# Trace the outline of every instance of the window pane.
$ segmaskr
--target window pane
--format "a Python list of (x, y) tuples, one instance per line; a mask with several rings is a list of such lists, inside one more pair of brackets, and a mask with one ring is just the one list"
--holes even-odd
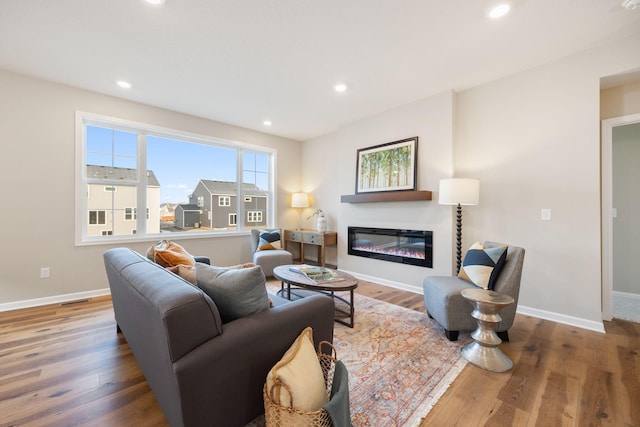
[(132, 169), (136, 170), (137, 160), (137, 135), (134, 133), (92, 126), (86, 126), (86, 165), (108, 166)]
[(202, 232), (214, 230), (235, 229), (229, 226), (228, 214), (235, 211), (237, 150), (185, 141), (154, 136), (148, 136), (147, 141), (147, 167), (156, 176), (160, 190), (158, 209), (165, 211), (173, 209), (174, 213), (173, 218), (166, 216), (159, 225), (160, 232)]
[(137, 199), (137, 190), (135, 186), (124, 186), (126, 185), (115, 186), (117, 191), (104, 191), (104, 185), (100, 184), (88, 184), (88, 194), (90, 195), (87, 200), (88, 218), (87, 236), (116, 235), (131, 235), (136, 228), (136, 221), (131, 219), (133, 212), (131, 206), (135, 206)]
[(269, 222), (268, 214), (269, 182), (268, 174), (269, 158), (268, 154), (247, 151), (243, 151), (243, 194), (244, 206), (246, 213), (244, 227), (249, 228), (265, 227)]
[[(174, 233), (220, 231), (267, 226), (270, 221), (268, 210), (272, 209), (270, 199), (273, 193), (270, 175), (272, 154), (249, 150), (243, 146), (183, 136), (174, 136), (137, 124), (114, 123), (114, 128), (109, 128), (109, 118), (93, 118), (85, 118), (83, 147), (85, 155), (81, 165), (85, 172), (81, 177), (84, 191), (81, 205), (84, 209), (82, 220), (83, 237), (98, 236), (142, 236), (170, 232)], [(138, 169), (138, 150), (146, 153), (146, 172)], [(140, 200), (146, 200), (146, 206), (137, 206)], [(242, 155), (242, 171), (237, 169)], [(137, 216), (143, 208), (145, 217)]]

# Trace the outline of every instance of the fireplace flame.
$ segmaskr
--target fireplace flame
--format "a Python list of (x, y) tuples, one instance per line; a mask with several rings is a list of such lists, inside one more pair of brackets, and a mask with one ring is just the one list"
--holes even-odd
[(412, 250), (405, 247), (398, 247), (396, 246), (392, 247), (384, 246), (362, 245), (356, 245), (352, 248), (355, 250), (381, 254), (399, 256), (412, 258), (417, 259), (425, 259), (425, 253), (421, 251)]

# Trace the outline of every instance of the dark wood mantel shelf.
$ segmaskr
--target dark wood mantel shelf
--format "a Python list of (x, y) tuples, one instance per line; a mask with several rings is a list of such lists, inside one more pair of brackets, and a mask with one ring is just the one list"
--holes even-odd
[(341, 203), (357, 203), (380, 202), (390, 202), (411, 201), (432, 200), (432, 191), (395, 191), (393, 192), (365, 193), (350, 195), (341, 195)]

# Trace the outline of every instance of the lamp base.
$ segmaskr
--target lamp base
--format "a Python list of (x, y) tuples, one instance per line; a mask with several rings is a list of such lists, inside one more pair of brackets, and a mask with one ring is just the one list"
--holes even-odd
[(458, 204), (457, 207), (456, 235), (456, 276), (459, 272), (461, 267), (461, 262), (462, 258), (461, 256), (462, 252), (461, 248), (462, 236), (462, 209), (460, 204)]

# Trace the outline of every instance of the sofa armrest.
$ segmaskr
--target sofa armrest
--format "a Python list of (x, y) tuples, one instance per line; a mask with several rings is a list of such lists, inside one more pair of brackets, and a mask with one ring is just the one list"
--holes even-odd
[[(305, 327), (312, 326), (315, 344), (323, 340), (333, 342), (334, 313), (335, 307), (332, 299), (322, 295), (314, 295), (309, 297), (285, 304), (224, 324), (222, 334), (204, 343), (174, 363), (174, 367), (179, 385), (181, 402), (185, 416), (185, 425), (197, 425), (199, 420), (210, 420), (213, 413), (219, 425), (227, 426), (244, 425), (264, 411), (262, 390), (268, 372), (281, 358)], [(238, 396), (242, 396), (242, 400), (238, 402)]]
[(193, 257), (196, 262), (204, 263), (205, 264), (210, 265), (210, 258), (207, 256), (195, 256)]

